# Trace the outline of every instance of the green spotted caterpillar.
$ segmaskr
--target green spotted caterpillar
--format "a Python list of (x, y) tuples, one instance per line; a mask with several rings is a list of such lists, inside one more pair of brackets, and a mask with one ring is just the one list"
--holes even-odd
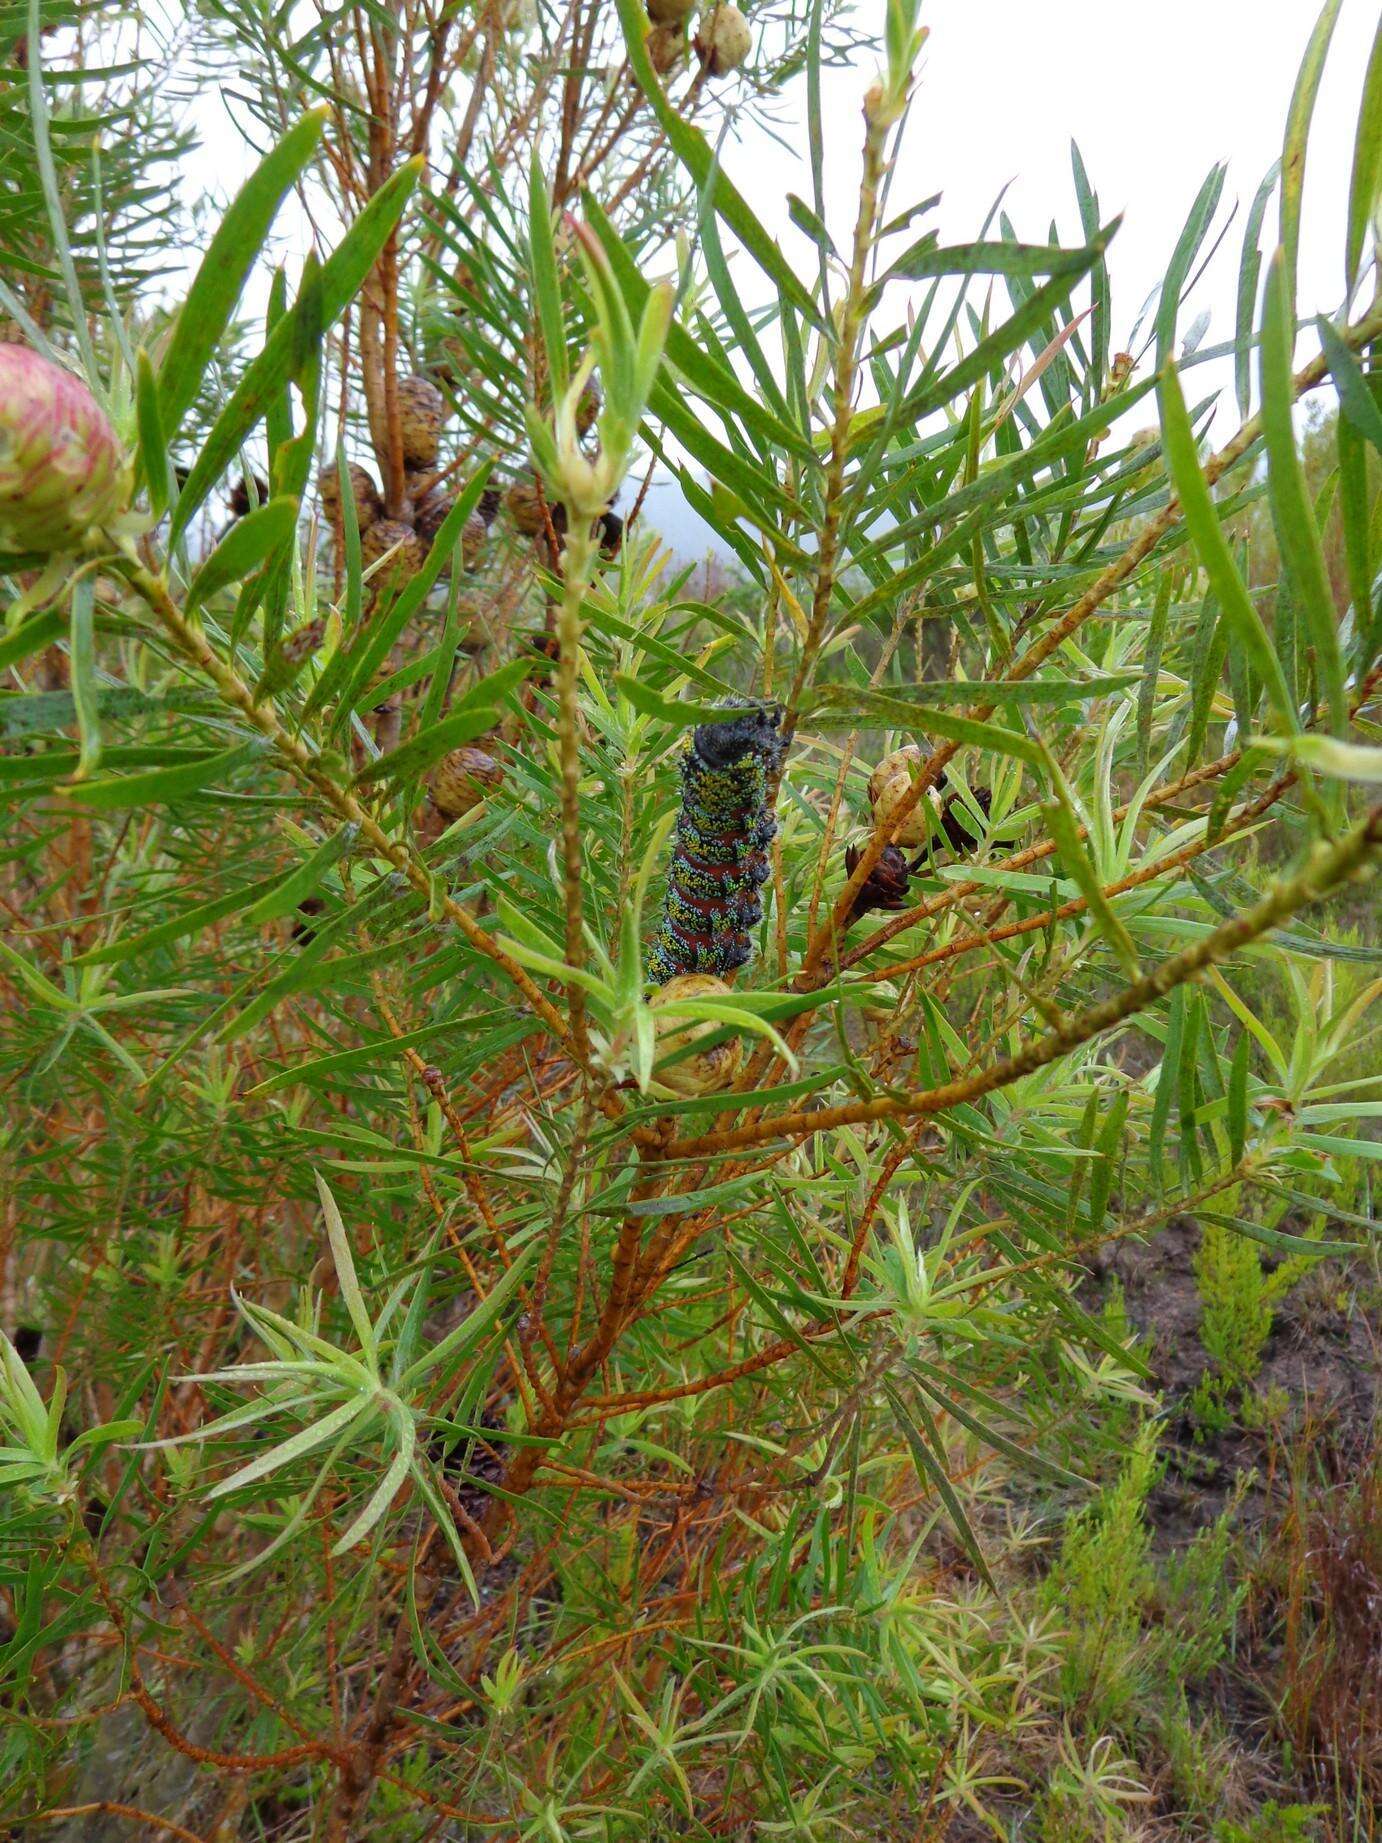
[(746, 705), (738, 716), (697, 727), (681, 766), (682, 794), (661, 920), (647, 955), (648, 977), (659, 985), (681, 974), (700, 973), (722, 976), (744, 965), (752, 956), (750, 932), (762, 918), (760, 890), (768, 875), (768, 849), (777, 829), (768, 802), (786, 746), (780, 732), (781, 710), (776, 706)]

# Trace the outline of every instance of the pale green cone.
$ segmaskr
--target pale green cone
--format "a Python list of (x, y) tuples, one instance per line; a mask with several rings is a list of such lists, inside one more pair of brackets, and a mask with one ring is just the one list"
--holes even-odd
[(129, 477), (124, 457), (108, 419), (83, 381), (29, 348), (19, 344), (0, 344), (0, 550), (49, 553), (76, 548), (93, 528), (108, 523), (128, 506)]

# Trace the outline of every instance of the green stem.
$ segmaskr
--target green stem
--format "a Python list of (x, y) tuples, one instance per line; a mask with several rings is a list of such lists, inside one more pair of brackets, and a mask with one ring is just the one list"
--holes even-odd
[(823, 489), (823, 507), (814, 590), (807, 634), (787, 702), (783, 731), (789, 739), (797, 726), (800, 701), (826, 636), (836, 576), (841, 534), (841, 508), (860, 348), (867, 323), (868, 261), (873, 244), (880, 189), (884, 173), (888, 122), (865, 109), (866, 127), (861, 185), (855, 225), (848, 287), (841, 311), (833, 391), (835, 411)]
[[(583, 918), (579, 783), (580, 779), (578, 689), (583, 600), (593, 570), (596, 548), (589, 521), (568, 505), (566, 539), (562, 554), (563, 590), (557, 625), (559, 652), (557, 678), (564, 905), (565, 909), (565, 961), (578, 970), (584, 963)], [(567, 982), (568, 1013), (578, 1061), (587, 1063), (589, 1042), (585, 1013), (585, 994), (578, 980)]]

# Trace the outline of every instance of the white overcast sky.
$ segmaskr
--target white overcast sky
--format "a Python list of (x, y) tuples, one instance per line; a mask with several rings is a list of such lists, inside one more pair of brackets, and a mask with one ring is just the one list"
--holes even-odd
[[(1044, 242), (1054, 214), (1064, 241), (1079, 239), (1069, 143), (1078, 142), (1105, 221), (1124, 216), (1109, 254), (1115, 351), (1125, 342), (1148, 295), (1157, 286), (1201, 184), (1216, 161), (1229, 166), (1217, 226), (1237, 201), (1239, 211), (1220, 250), (1181, 317), (1182, 336), (1200, 309), (1212, 313), (1205, 345), (1232, 337), (1244, 220), (1256, 188), (1281, 149), (1285, 120), (1302, 55), (1319, 10), (1315, 0), (1160, 0), (1152, 7), (1123, 0), (925, 0), (921, 19), (931, 28), (889, 208), (941, 192), (942, 202), (930, 222), (948, 243), (974, 237), (999, 190), (1020, 237)], [(1335, 312), (1342, 298), (1345, 211), (1361, 87), (1378, 15), (1375, 0), (1344, 0), (1322, 82), (1310, 138), (1299, 262), (1300, 313)], [(811, 195), (802, 121), (799, 159), (762, 134), (724, 150), (724, 166), (779, 235), (784, 252), (810, 272), (811, 246), (786, 218), (785, 194)], [(828, 72), (824, 100), (829, 225), (840, 247), (847, 247), (859, 172), (860, 101), (874, 71)], [(1228, 404), (1215, 421), (1220, 440), (1232, 414), (1231, 371), (1222, 365), (1194, 374), (1197, 396), (1219, 385)], [(1278, 239), (1275, 198), (1263, 226), (1262, 245), (1269, 253)], [(883, 11), (883, 0), (861, 0), (853, 18), (862, 26)], [(786, 139), (793, 125), (784, 110), (778, 119)]]
[[(1124, 223), (1110, 251), (1114, 351), (1124, 344), (1149, 292), (1157, 286), (1203, 178), (1216, 161), (1229, 165), (1218, 225), (1237, 201), (1238, 217), (1181, 318), (1182, 335), (1200, 309), (1211, 309), (1206, 345), (1231, 337), (1243, 224), (1252, 195), (1280, 148), (1292, 88), (1319, 6), (1313, 0), (1071, 0), (923, 0), (922, 21), (931, 29), (889, 209), (941, 192), (943, 201), (929, 222), (948, 243), (974, 237), (999, 190), (1020, 237), (1044, 242), (1053, 215), (1066, 242), (1080, 237), (1070, 165), (1070, 140), (1078, 141), (1105, 221), (1121, 213)], [(1336, 310), (1342, 297), (1344, 221), (1360, 90), (1378, 15), (1376, 0), (1344, 0), (1317, 103), (1309, 150), (1297, 289), (1301, 314)], [(810, 193), (803, 89), (774, 107), (780, 137), (801, 150), (797, 155), (755, 128), (722, 149), (724, 165), (805, 275), (814, 269), (810, 244), (787, 220), (787, 192)], [(877, 64), (866, 55), (854, 69), (826, 73), (827, 212), (838, 246), (847, 248), (857, 188), (862, 98)], [(203, 143), (192, 163), (213, 188), (235, 181), (243, 150), (227, 162), (231, 135), (218, 99), (207, 96), (196, 112)], [(669, 480), (648, 508), (679, 548), (697, 549), (705, 531)], [(852, 19), (861, 31), (882, 28), (886, 0), (857, 0)], [(1194, 374), (1197, 395), (1219, 385), (1231, 407), (1231, 373), (1220, 367)], [(1262, 231), (1268, 252), (1278, 239), (1275, 200)], [(1230, 407), (1216, 421), (1219, 440), (1229, 425)]]

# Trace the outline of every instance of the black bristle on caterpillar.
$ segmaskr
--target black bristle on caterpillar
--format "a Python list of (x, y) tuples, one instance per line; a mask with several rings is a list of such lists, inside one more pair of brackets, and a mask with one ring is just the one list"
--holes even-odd
[(767, 849), (776, 833), (776, 820), (768, 804), (786, 746), (780, 733), (780, 707), (750, 705), (731, 720), (698, 726), (681, 766), (682, 802), (675, 830), (661, 921), (647, 954), (648, 977), (657, 984), (690, 972), (722, 976), (744, 965), (753, 953), (750, 932), (762, 918), (760, 891), (769, 873)]

